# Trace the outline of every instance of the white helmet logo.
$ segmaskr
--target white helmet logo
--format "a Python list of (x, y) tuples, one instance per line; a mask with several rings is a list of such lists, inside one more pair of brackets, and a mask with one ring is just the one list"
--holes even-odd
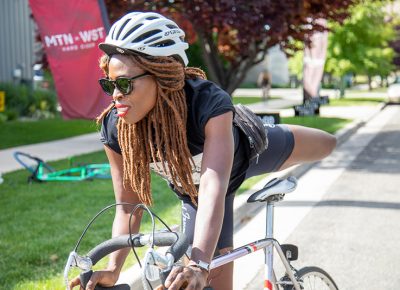
[(180, 33), (180, 30), (174, 29), (176, 30), (172, 30), (165, 32), (164, 36), (167, 36), (172, 35), (178, 33)]
[(122, 49), (117, 47), (116, 50), (120, 53), (122, 54), (125, 53), (125, 50)]

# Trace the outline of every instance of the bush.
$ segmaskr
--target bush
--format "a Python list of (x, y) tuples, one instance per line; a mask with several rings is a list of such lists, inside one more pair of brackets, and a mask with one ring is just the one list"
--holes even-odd
[(7, 121), (8, 118), (6, 114), (4, 113), (0, 113), (0, 124), (1, 124)]
[(32, 102), (29, 107), (29, 116), (39, 119), (46, 119), (54, 117), (57, 109), (57, 103), (56, 94), (52, 91), (38, 89), (38, 90), (33, 91), (32, 97)]
[(57, 98), (55, 92), (51, 90), (45, 90), (41, 89), (33, 90), (25, 85), (17, 85), (9, 83), (0, 83), (0, 91), (5, 91), (5, 112), (3, 113), (7, 118), (7, 120), (14, 120), (22, 116), (38, 118), (39, 119), (50, 118), (54, 117), (57, 111)]
[(25, 115), (28, 111), (30, 100), (30, 95), (29, 88), (25, 85), (16, 85), (9, 83), (0, 83), (0, 91), (5, 91), (5, 106), (6, 112), (13, 111), (12, 115), (17, 114), (17, 117)]
[(189, 66), (192, 67), (196, 67), (202, 69), (206, 74), (207, 75), (208, 74), (208, 70), (207, 67), (204, 62), (202, 56), (201, 48), (197, 40), (195, 43), (191, 44), (187, 50), (186, 51), (189, 61)]

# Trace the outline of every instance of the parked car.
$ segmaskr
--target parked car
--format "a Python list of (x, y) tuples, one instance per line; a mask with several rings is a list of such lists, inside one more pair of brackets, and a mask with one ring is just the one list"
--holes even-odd
[(400, 102), (400, 77), (397, 77), (395, 81), (395, 82), (390, 85), (389, 85), (387, 93), (388, 94), (389, 102)]

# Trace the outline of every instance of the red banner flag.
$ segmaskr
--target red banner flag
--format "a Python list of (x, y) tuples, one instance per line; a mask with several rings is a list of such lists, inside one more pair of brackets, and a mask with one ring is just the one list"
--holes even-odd
[(62, 116), (67, 119), (76, 118), (93, 119), (105, 108), (110, 101), (101, 90), (97, 81), (102, 74), (98, 66), (98, 59), (102, 54), (97, 44), (105, 40), (106, 33), (98, 0), (59, 0), (55, 1), (43, 0), (29, 0), (31, 9), (39, 30), (55, 83), (58, 99), (62, 109)]
[[(304, 98), (307, 99), (315, 97), (319, 97), (319, 91), (320, 83), (322, 79), (323, 73), (327, 50), (328, 38), (328, 31), (322, 32), (315, 32), (311, 37), (311, 43), (310, 48), (306, 46), (304, 50), (303, 71), (303, 82)], [(326, 19), (319, 19), (316, 21), (320, 26), (326, 27), (327, 23)]]

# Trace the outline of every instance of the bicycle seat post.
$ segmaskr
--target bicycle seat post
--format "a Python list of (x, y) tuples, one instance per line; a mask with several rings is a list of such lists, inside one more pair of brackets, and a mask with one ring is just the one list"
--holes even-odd
[(273, 234), (274, 218), (274, 202), (268, 201), (266, 205), (266, 238), (273, 238)]
[(272, 290), (274, 286), (272, 285), (276, 285), (276, 278), (274, 274), (273, 267), (273, 254), (274, 246), (279, 245), (274, 239), (273, 233), (274, 227), (274, 206), (275, 202), (278, 202), (284, 199), (285, 194), (291, 192), (295, 189), (297, 185), (297, 181), (295, 177), (290, 176), (290, 177), (283, 179), (274, 178), (265, 185), (263, 189), (257, 191), (250, 196), (247, 201), (250, 202), (266, 202), (266, 235), (265, 240), (271, 242), (264, 248), (265, 260), (265, 271), (264, 275), (265, 279), (264, 284), (264, 289)]
[[(272, 243), (264, 249), (265, 261), (265, 283), (267, 283), (267, 289), (272, 289), (272, 285), (270, 284), (273, 276), (273, 251), (274, 247)], [(274, 202), (272, 201), (267, 201), (266, 206), (266, 238), (273, 239), (273, 234), (274, 214)]]

